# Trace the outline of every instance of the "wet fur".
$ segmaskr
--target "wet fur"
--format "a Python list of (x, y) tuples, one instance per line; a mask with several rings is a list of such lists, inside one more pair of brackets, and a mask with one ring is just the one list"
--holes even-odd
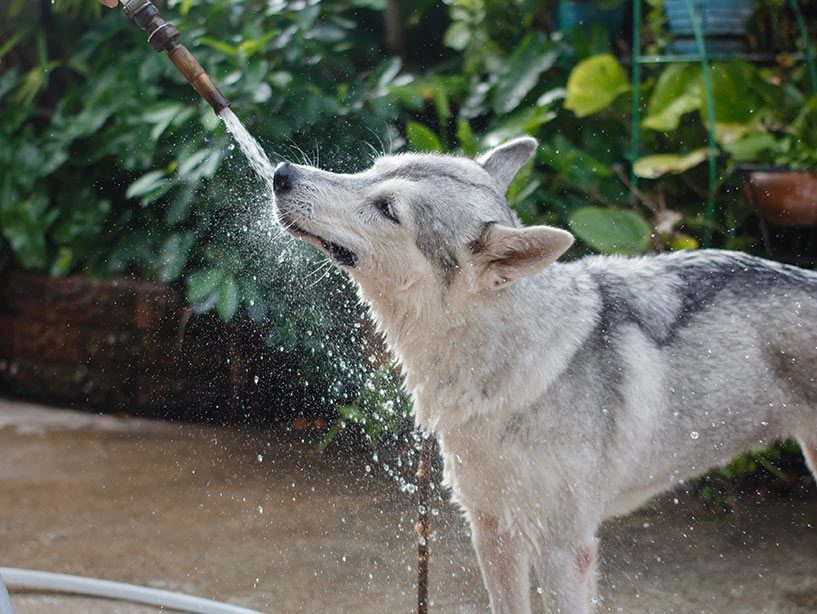
[[(817, 274), (738, 253), (710, 250), (633, 258), (591, 257), (568, 263), (553, 263), (573, 240), (567, 232), (547, 227), (522, 228), (503, 197), (512, 177), (535, 150), (535, 140), (522, 137), (474, 160), (430, 155), (387, 156), (362, 174), (338, 175), (308, 167), (289, 165), (276, 193), (279, 220), (295, 234), (332, 255), (325, 245), (337, 244), (355, 255), (354, 266), (336, 262), (350, 273), (404, 371), (419, 426), (437, 435), (443, 455), (445, 480), (467, 517), (494, 613), (529, 613), (529, 568), (535, 568), (547, 612), (586, 614), (594, 609), (598, 527), (605, 518), (633, 510), (655, 494), (727, 461), (752, 446), (792, 436), (800, 442), (812, 472), (817, 471), (817, 287)], [(385, 197), (399, 221), (382, 219), (375, 204)]]

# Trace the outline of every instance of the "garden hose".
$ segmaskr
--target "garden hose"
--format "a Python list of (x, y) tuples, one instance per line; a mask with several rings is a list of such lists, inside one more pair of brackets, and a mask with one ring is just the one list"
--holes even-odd
[(179, 36), (179, 32), (173, 24), (162, 19), (157, 8), (148, 0), (121, 0), (124, 13), (148, 34), (148, 41), (156, 52), (166, 52), (170, 59), (186, 79), (201, 96), (211, 105), (217, 115), (230, 105), (229, 101), (223, 96), (213, 83), (209, 76), (185, 46), (176, 42)]
[(15, 614), (14, 608), (11, 603), (9, 595), (3, 579), (2, 575), (0, 575), (0, 614)]
[(0, 567), (0, 614), (14, 614), (4, 583), (26, 589), (53, 591), (107, 598), (116, 600), (150, 605), (179, 611), (203, 614), (263, 614), (258, 611), (175, 592), (98, 579), (48, 572)]

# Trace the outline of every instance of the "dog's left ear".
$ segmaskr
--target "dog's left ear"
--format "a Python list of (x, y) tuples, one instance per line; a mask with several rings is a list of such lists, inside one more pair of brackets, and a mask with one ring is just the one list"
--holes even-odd
[(508, 285), (517, 279), (537, 273), (555, 261), (572, 245), (574, 238), (571, 233), (557, 228), (542, 225), (523, 228), (515, 228), (491, 224), (486, 226), (480, 237), (469, 245), (473, 258), (472, 265), (476, 268), (477, 287), (496, 289)]
[(497, 147), (479, 156), (476, 160), (492, 177), (497, 183), (502, 194), (505, 194), (514, 177), (535, 151), (538, 145), (537, 140), (528, 136), (515, 139)]

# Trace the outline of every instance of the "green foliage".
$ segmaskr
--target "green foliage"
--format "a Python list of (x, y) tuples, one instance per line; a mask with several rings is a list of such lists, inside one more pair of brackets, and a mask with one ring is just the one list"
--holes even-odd
[(580, 238), (592, 247), (602, 252), (607, 253), (630, 255), (639, 255), (648, 251), (651, 228), (640, 216), (632, 211), (609, 208), (593, 207), (584, 207), (574, 212), (569, 221), (570, 229)]
[(567, 96), (564, 104), (565, 108), (574, 111), (577, 117), (586, 117), (608, 106), (622, 93), (629, 91), (630, 87), (625, 73), (615, 57), (606, 54), (591, 57), (579, 63), (571, 72), (567, 84)]
[[(292, 395), (313, 403), (330, 405), (354, 398), (366, 372), (358, 366), (366, 344), (359, 332), (360, 307), (338, 274), (323, 272), (320, 258), (274, 231), (268, 199), (216, 116), (181, 77), (167, 58), (150, 50), (143, 33), (117, 10), (104, 10), (95, 2), (60, 0), (52, 6), (46, 1), (14, 4), (0, 35), (0, 264), (59, 276), (77, 272), (93, 276), (133, 275), (166, 283), (185, 283), (197, 314), (213, 310), (225, 321), (245, 316), (267, 331), (267, 342), (284, 356), (298, 356), (292, 371)], [(382, 5), (360, 0), (323, 0), (309, 3), (208, 0), (168, 0), (161, 13), (181, 30), (181, 38), (230, 100), (236, 114), (275, 157), (292, 159), (319, 144), (321, 157), (335, 165), (358, 166), (372, 154), (362, 143), (400, 141), (393, 124), (404, 110), (424, 107), (419, 80), (401, 73), (400, 59), (383, 60)]]
[[(632, 253), (697, 246), (705, 228), (701, 162), (708, 156), (703, 76), (697, 63), (644, 68), (642, 140), (643, 159), (631, 161), (630, 84), (603, 29), (595, 27), (566, 36), (549, 33), (553, 7), (533, 0), (459, 0), (418, 2), (401, 23), (409, 52), (387, 48), (384, 22), (385, 0), (168, 0), (161, 10), (231, 103), (233, 110), (274, 159), (309, 160), (336, 171), (357, 170), (370, 162), (372, 150), (458, 151), (470, 156), (524, 132), (540, 139), (536, 157), (522, 169), (508, 191), (508, 199), (524, 222), (569, 226), (581, 240), (573, 252)], [(53, 274), (132, 275), (185, 286), (196, 313), (212, 312), (227, 321), (241, 316), (254, 322), (282, 355), (298, 357), (291, 373), (291, 395), (317, 404), (338, 405), (343, 423), (359, 423), (373, 440), (403, 416), (392, 374), (360, 366), (367, 347), (357, 302), (341, 279), (313, 251), (278, 236), (263, 184), (254, 177), (219, 120), (164, 57), (151, 51), (142, 32), (117, 10), (105, 10), (92, 0), (49, 0), (13, 1), (0, 33), (0, 265)], [(719, 173), (724, 176), (733, 164), (747, 161), (805, 168), (817, 164), (817, 98), (810, 97), (805, 67), (782, 65), (764, 68), (738, 63), (713, 67)], [(752, 213), (732, 196), (720, 203), (714, 227), (723, 245), (751, 244), (735, 232)], [(660, 2), (650, 2), (645, 29), (648, 52), (660, 51), (664, 43)], [(384, 399), (367, 387), (389, 389), (394, 411), (383, 412)], [(644, 180), (636, 192), (629, 184), (630, 161)]]
[(354, 425), (362, 431), (368, 443), (373, 446), (378, 445), (386, 433), (394, 433), (409, 419), (411, 411), (411, 402), (402, 389), (402, 379), (394, 362), (382, 365), (369, 374), (362, 387), (361, 393), (352, 404), (338, 406), (339, 417), (318, 445), (318, 449), (325, 449), (347, 426)]

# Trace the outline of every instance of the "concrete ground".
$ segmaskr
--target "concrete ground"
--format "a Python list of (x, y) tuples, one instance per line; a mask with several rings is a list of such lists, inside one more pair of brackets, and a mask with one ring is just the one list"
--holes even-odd
[[(321, 454), (286, 433), (174, 424), (53, 409), (0, 399), (0, 565), (90, 576), (189, 593), (267, 612), (380, 613), (412, 612), (415, 608), (415, 503), (379, 460), (335, 450)], [(737, 521), (705, 517), (670, 496), (646, 511), (609, 523), (602, 532), (602, 611), (694, 614), (755, 613), (801, 614), (817, 611), (817, 502), (744, 500)], [(431, 558), (431, 613), (487, 612), (487, 601), (465, 526), (454, 509), (437, 501), (432, 518), (437, 530)], [(156, 609), (102, 600), (11, 589), (17, 614), (63, 613), (149, 613)]]

